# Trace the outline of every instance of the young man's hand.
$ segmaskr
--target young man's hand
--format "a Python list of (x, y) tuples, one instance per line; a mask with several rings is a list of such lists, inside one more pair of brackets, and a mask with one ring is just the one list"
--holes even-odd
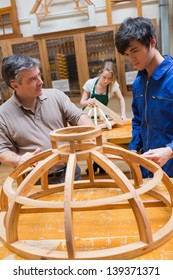
[(161, 167), (171, 158), (172, 158), (173, 155), (172, 150), (170, 147), (165, 147), (163, 148), (151, 149), (148, 151), (142, 154), (142, 156), (153, 161), (159, 165)]

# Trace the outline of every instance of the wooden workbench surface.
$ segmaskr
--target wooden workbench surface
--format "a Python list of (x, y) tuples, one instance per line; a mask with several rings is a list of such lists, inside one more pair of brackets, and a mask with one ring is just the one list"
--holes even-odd
[(112, 129), (111, 130), (105, 129), (107, 130), (103, 130), (103, 134), (106, 139), (110, 142), (115, 144), (119, 144), (121, 145), (125, 144), (129, 144), (131, 140), (132, 136), (132, 130), (131, 119), (124, 124), (118, 124), (114, 125)]
[[(139, 238), (136, 223), (131, 209), (115, 209), (113, 210), (107, 210), (88, 212), (75, 212), (73, 216), (75, 233), (76, 239), (75, 237), (76, 246), (79, 250), (84, 247), (89, 250), (96, 249), (110, 248), (115, 246), (133, 242)], [(64, 217), (63, 213), (45, 213), (21, 214), (19, 224), (19, 238), (28, 244), (53, 249), (63, 250), (66, 246), (64, 227)], [(139, 260), (173, 260), (173, 238), (167, 242), (167, 243), (151, 252), (136, 258)], [(111, 188), (107, 189), (103, 188), (104, 189), (98, 188), (100, 189), (76, 190), (74, 194), (76, 200), (91, 200), (96, 198), (109, 197), (115, 195), (115, 190)], [(166, 207), (159, 208), (148, 208), (147, 211), (148, 215), (152, 222), (152, 229), (157, 231), (167, 220), (169, 215)], [(23, 258), (10, 251), (0, 242), (0, 260), (23, 260)], [(53, 194), (49, 196), (49, 200), (62, 201), (64, 198), (62, 193), (60, 194)]]

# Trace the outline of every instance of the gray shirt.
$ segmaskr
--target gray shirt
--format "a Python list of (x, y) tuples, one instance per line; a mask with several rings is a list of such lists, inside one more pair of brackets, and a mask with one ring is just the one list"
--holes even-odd
[(51, 148), (51, 144), (49, 135), (50, 131), (60, 128), (66, 127), (68, 122), (71, 125), (77, 125), (79, 118), (83, 114), (82, 110), (78, 108), (75, 104), (71, 102), (68, 96), (62, 92), (56, 89), (43, 89), (43, 92), (41, 96), (37, 98), (37, 104), (36, 109), (34, 113), (30, 110), (23, 107), (20, 103), (16, 97), (14, 92), (13, 96), (2, 105), (0, 107), (0, 153), (10, 150), (20, 155), (22, 155), (27, 152), (33, 152), (36, 148), (40, 148), (42, 152), (43, 151)]

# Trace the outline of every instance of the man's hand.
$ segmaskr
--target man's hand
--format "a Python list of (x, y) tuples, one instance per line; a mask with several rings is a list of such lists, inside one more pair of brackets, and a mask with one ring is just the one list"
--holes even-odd
[[(18, 166), (19, 165), (26, 161), (27, 160), (40, 152), (40, 148), (37, 148), (34, 152), (30, 153), (32, 152), (28, 152), (21, 156), (20, 157), (18, 162)], [(36, 165), (35, 163), (34, 166)]]
[(173, 154), (172, 153), (172, 149), (169, 147), (166, 147), (162, 148), (152, 149), (142, 154), (142, 156), (153, 161), (159, 165), (161, 168), (171, 157), (172, 159)]

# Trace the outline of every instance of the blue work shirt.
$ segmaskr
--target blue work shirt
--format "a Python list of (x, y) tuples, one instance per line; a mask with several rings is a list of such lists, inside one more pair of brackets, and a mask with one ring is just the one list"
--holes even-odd
[[(129, 150), (134, 150), (141, 151), (142, 154), (150, 149), (152, 149), (169, 146), (173, 151), (173, 58), (169, 56), (165, 56), (161, 64), (159, 64), (148, 80), (146, 70), (139, 71), (137, 76), (133, 84), (132, 91), (133, 93), (132, 108), (134, 116), (132, 120), (132, 139), (129, 145)], [(169, 175), (167, 176), (173, 177), (173, 159), (170, 159), (162, 168)], [(143, 177), (150, 177), (153, 175), (148, 172), (142, 169)]]

